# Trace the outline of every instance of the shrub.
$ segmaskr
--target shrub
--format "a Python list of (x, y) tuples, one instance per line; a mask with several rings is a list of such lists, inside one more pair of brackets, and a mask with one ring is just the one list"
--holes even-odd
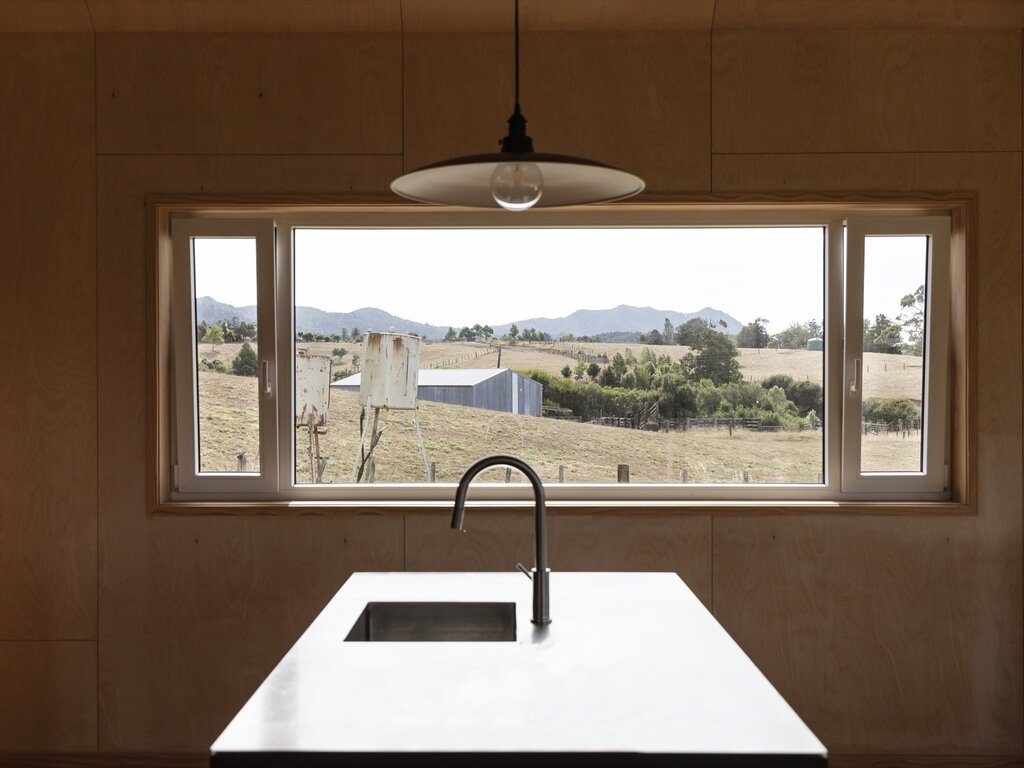
[(243, 342), (241, 349), (232, 362), (232, 371), (235, 375), (244, 376), (257, 376), (258, 364), (256, 353), (248, 342)]
[(210, 361), (203, 357), (199, 362), (198, 366), (198, 370), (211, 372), (226, 373), (226, 368), (221, 360), (217, 360)]
[(920, 407), (912, 401), (905, 399), (894, 399), (868, 398), (863, 402), (862, 413), (864, 422), (883, 423), (892, 429), (911, 428), (918, 428), (920, 424)]

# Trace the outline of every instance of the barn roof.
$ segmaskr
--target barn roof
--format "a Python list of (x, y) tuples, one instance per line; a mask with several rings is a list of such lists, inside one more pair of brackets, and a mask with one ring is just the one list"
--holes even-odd
[[(505, 372), (509, 368), (489, 368), (485, 369), (420, 369), (418, 373), (418, 386), (473, 386)], [(359, 386), (361, 382), (361, 374), (358, 373), (331, 383), (332, 387), (346, 387)]]

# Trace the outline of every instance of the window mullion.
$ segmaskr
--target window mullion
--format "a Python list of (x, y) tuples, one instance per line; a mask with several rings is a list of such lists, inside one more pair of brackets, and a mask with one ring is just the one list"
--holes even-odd
[(826, 230), (825, 309), (825, 410), (823, 427), (825, 438), (825, 482), (830, 494), (838, 494), (842, 488), (843, 442), (845, 431), (842, 427), (842, 419), (844, 403), (843, 390), (845, 346), (843, 342), (844, 312), (844, 222), (841, 218), (829, 222)]
[(278, 354), (277, 377), (280, 398), (277, 419), (279, 438), (275, 447), (279, 463), (277, 477), (277, 491), (283, 498), (289, 495), (294, 484), (295, 429), (294, 420), (294, 375), (295, 345), (293, 269), (293, 227), (289, 221), (281, 219), (276, 235), (276, 252), (275, 275), (278, 300), (276, 308), (275, 321), (278, 332)]

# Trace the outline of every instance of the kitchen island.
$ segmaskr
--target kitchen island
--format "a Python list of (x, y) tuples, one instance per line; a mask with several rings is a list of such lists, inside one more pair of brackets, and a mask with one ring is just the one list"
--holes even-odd
[[(520, 573), (357, 573), (343, 586), (231, 722), (211, 748), (212, 767), (249, 766), (577, 765), (826, 766), (826, 749), (682, 581), (671, 573), (555, 573), (550, 578), (552, 624), (542, 628), (532, 625), (529, 581)], [(479, 642), (348, 642), (368, 603), (513, 603), (515, 640)]]

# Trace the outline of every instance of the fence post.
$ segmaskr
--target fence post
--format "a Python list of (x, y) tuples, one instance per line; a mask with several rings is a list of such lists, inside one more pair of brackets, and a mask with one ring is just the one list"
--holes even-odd
[(682, 469), (680, 476), (680, 480), (682, 484), (688, 484), (689, 480), (688, 473), (688, 469)]
[(375, 483), (375, 462), (376, 464), (375, 456), (371, 455), (368, 459), (367, 464), (367, 471), (366, 475), (368, 483)]
[(247, 463), (246, 452), (242, 452), (237, 454), (236, 453), (237, 467), (237, 472), (247, 472)]
[(558, 470), (558, 483), (564, 483), (564, 479), (565, 467), (564, 465), (559, 465)]
[(512, 472), (511, 468), (506, 468), (505, 471), (505, 483), (510, 483), (511, 481), (511, 472)]
[(431, 462), (429, 472), (429, 482), (432, 483), (436, 482), (436, 462)]
[(622, 483), (629, 483), (629, 464), (618, 464), (617, 469), (617, 482)]
[(750, 481), (750, 476), (749, 471), (748, 469), (744, 469), (742, 474), (743, 476), (743, 482), (745, 483), (749, 483)]

